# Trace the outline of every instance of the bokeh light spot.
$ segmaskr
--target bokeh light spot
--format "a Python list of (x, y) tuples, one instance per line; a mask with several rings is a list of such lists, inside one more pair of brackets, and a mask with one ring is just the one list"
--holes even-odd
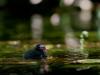
[(80, 13), (80, 20), (84, 22), (89, 22), (91, 19), (92, 18), (91, 13), (90, 11), (83, 11), (81, 12)]
[(50, 22), (51, 20), (52, 25), (56, 26), (59, 25), (60, 21), (60, 16), (57, 14), (53, 14), (51, 17)]
[(74, 0), (64, 0), (64, 5), (69, 6), (73, 4), (74, 2)]
[(89, 0), (80, 0), (79, 5), (79, 7), (83, 10), (91, 10), (93, 6), (92, 2)]
[(33, 4), (38, 4), (42, 2), (42, 0), (30, 0), (30, 3)]
[(32, 27), (32, 33), (33, 39), (41, 39), (42, 35), (42, 31), (43, 31), (42, 27), (43, 23), (43, 19), (41, 15), (35, 14), (37, 15), (33, 15), (32, 18), (32, 25), (31, 23)]

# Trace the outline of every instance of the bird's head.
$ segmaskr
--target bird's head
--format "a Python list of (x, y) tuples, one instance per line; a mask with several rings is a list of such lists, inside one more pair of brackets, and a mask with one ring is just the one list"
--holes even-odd
[(45, 45), (41, 44), (37, 44), (36, 46), (36, 50), (46, 50), (46, 49)]

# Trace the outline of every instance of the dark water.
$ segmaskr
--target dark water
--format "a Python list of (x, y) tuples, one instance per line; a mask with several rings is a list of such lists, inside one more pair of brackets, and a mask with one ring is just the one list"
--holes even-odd
[(52, 70), (47, 73), (41, 74), (39, 72), (39, 67), (31, 65), (1, 65), (0, 68), (0, 75), (100, 75), (100, 67), (96, 66), (90, 67), (86, 68), (88, 67), (84, 68), (86, 67), (82, 68), (70, 67), (62, 68), (61, 66), (57, 67), (53, 68), (55, 67), (52, 67)]

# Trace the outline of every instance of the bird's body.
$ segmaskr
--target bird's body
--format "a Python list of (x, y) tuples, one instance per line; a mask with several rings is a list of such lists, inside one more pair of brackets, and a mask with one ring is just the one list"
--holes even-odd
[(36, 47), (32, 49), (27, 51), (26, 53), (25, 51), (24, 58), (25, 59), (39, 59), (46, 58), (47, 57), (46, 53), (44, 49), (45, 49), (44, 46), (38, 45)]

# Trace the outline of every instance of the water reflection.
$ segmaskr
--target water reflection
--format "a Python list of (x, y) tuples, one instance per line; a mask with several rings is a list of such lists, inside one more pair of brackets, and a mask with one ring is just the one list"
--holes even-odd
[[(66, 68), (56, 67), (56, 66), (51, 68), (53, 69), (47, 73), (43, 74), (44, 75), (67, 75), (65, 74), (69, 75), (73, 74), (72, 75), (74, 74), (77, 75), (100, 75), (100, 67), (98, 67), (98, 64), (97, 66), (85, 68), (81, 68), (67, 67)], [(5, 67), (9, 67), (8, 68), (4, 68), (4, 66), (2, 68), (0, 65), (0, 70), (1, 68), (0, 73), (0, 74), (5, 75), (42, 75), (38, 72), (38, 70), (39, 72), (38, 67), (34, 66), (34, 69), (32, 65), (7, 65), (9, 66), (5, 65)]]

